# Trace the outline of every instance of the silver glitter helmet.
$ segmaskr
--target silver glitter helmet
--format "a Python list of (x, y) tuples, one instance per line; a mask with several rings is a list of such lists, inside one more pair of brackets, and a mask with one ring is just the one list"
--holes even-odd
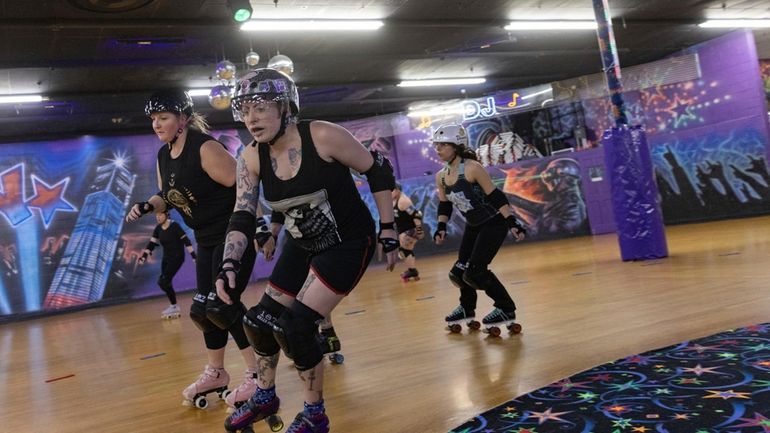
[(231, 105), (234, 121), (244, 121), (241, 113), (243, 102), (284, 102), (288, 104), (291, 116), (295, 117), (299, 112), (299, 99), (297, 87), (292, 78), (282, 72), (269, 68), (260, 68), (251, 71), (239, 79)]
[(451, 143), (460, 146), (468, 147), (468, 135), (466, 130), (462, 125), (456, 124), (445, 124), (438, 127), (433, 133), (431, 141), (434, 142)]
[(181, 90), (163, 90), (154, 93), (147, 101), (145, 105), (145, 113), (148, 117), (154, 113), (161, 112), (170, 112), (178, 115), (183, 114), (191, 116), (193, 112), (193, 101), (188, 92)]

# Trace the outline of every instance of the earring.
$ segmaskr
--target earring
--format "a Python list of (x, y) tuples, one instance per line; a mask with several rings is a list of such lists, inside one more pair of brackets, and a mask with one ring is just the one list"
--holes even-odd
[(180, 127), (177, 132), (179, 134), (181, 134), (183, 132), (183, 128)]

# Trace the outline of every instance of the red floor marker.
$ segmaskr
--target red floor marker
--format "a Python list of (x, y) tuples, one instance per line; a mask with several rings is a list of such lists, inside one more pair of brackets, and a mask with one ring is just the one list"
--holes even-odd
[(75, 376), (75, 374), (71, 374), (67, 375), (59, 377), (46, 380), (45, 383), (49, 383), (60, 380), (69, 378)]

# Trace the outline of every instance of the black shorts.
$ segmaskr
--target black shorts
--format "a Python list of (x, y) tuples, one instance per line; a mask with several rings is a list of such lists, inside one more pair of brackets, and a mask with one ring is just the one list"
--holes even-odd
[(356, 285), (363, 275), (373, 256), (376, 245), (374, 234), (363, 238), (346, 240), (335, 246), (318, 253), (312, 253), (302, 248), (291, 238), (287, 237), (285, 244), (269, 279), (270, 286), (295, 298), (305, 282), (311, 268), (318, 277), (329, 289), (338, 294), (348, 294)]

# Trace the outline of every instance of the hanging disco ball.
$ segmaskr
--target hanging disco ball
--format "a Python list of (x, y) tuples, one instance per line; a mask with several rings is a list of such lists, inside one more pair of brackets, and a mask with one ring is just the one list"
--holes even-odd
[(224, 60), (216, 64), (215, 75), (221, 80), (227, 81), (231, 80), (235, 77), (236, 73), (236, 67), (233, 63), (228, 60)]
[(232, 90), (229, 86), (223, 85), (217, 85), (212, 88), (210, 92), (208, 97), (210, 105), (215, 109), (220, 110), (224, 110), (230, 108), (230, 104), (232, 96)]
[(245, 62), (248, 66), (253, 67), (255, 67), (259, 62), (260, 58), (259, 54), (253, 51), (248, 52), (245, 57)]
[(279, 54), (269, 59), (267, 66), (269, 68), (277, 70), (291, 76), (294, 70), (294, 63), (289, 57), (284, 55)]

